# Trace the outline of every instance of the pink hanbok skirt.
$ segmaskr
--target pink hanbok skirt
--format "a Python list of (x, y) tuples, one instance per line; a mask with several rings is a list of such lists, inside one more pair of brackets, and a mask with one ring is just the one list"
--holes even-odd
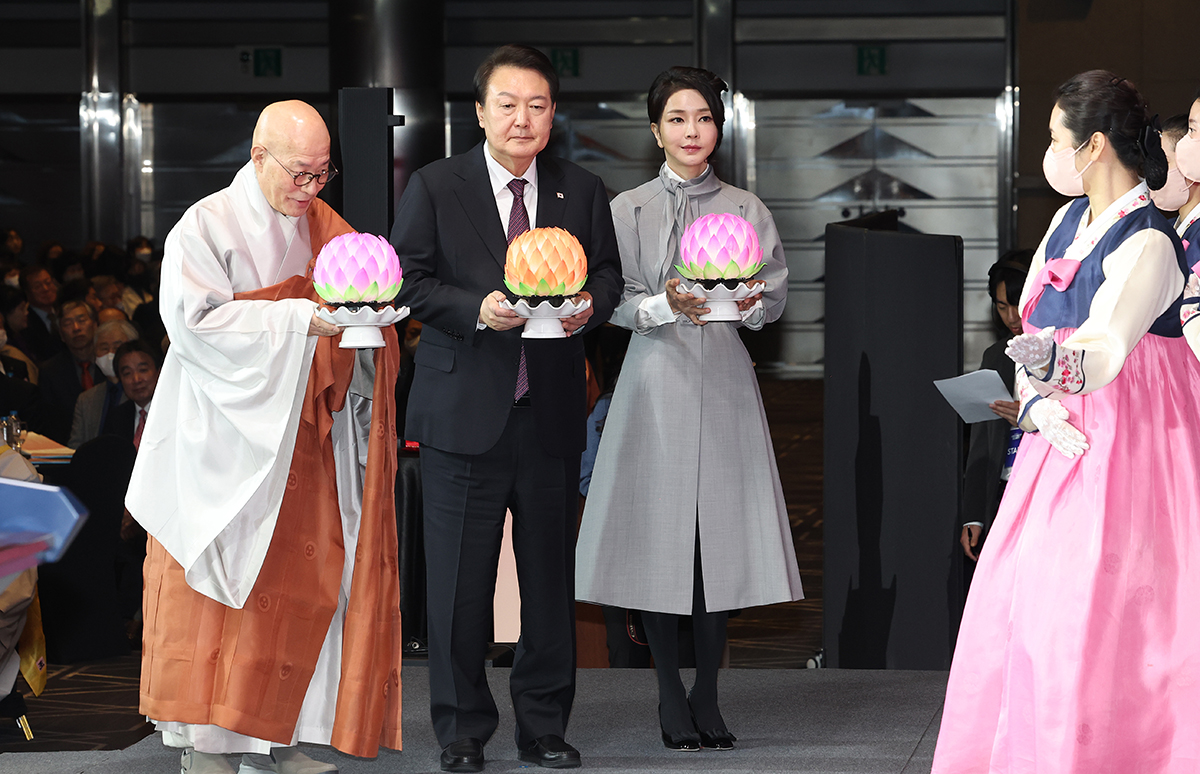
[[(1072, 423), (1086, 434), (1091, 449), (1071, 461), (1036, 434), (1025, 434), (1008, 487), (974, 574), (953, 661), (933, 768), (934, 774), (1132, 774), (1200, 772), (1200, 367), (1184, 339), (1144, 335), (1115, 380), (1093, 393), (1062, 399)], [(1059, 341), (1072, 331), (1057, 331)]]

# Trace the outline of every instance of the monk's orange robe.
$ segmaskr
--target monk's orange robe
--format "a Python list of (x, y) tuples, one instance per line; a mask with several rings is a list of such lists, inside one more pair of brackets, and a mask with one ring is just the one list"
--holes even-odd
[[(230, 608), (189, 588), (182, 567), (154, 540), (150, 538), (145, 566), (144, 627), (140, 712), (158, 721), (216, 725), (243, 735), (290, 745), (305, 694), (338, 603), (344, 552), (331, 434), (333, 413), (343, 407), (353, 371), (356, 350), (338, 348), (339, 337), (319, 337), (308, 382), (286, 490), (266, 558), (243, 610)], [(395, 328), (383, 328), (386, 347), (375, 351), (376, 368), (362, 514), (349, 601), (344, 617), (341, 669), (331, 746), (350, 755), (374, 757), (380, 746), (401, 749), (401, 636), (394, 491), (397, 450), (394, 386), (400, 360)], [(319, 198), (309, 206), (308, 219), (314, 257), (329, 239), (353, 229)], [(311, 262), (308, 277), (294, 276), (277, 285), (235, 296), (239, 299), (308, 298), (319, 301), (311, 282)]]

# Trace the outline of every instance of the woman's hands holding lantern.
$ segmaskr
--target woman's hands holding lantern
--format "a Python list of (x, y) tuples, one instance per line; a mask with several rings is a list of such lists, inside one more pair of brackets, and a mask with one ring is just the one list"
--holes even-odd
[(764, 280), (747, 280), (745, 284), (751, 288), (758, 286), (762, 286), (756, 293), (746, 298), (737, 301), (737, 305), (740, 312), (747, 312), (762, 299), (762, 290), (766, 284)]
[(696, 325), (703, 325), (707, 323), (699, 319), (701, 315), (708, 313), (710, 310), (704, 306), (705, 298), (696, 296), (691, 293), (678, 293), (678, 287), (681, 281), (678, 277), (666, 281), (666, 294), (669, 305), (673, 312), (684, 315)]

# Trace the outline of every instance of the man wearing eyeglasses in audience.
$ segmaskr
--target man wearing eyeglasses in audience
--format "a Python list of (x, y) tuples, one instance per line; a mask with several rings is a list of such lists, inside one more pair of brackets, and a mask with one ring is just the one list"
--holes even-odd
[(376, 756), (379, 745), (400, 748), (400, 633), (394, 502), (394, 381), (399, 356), (395, 330), (385, 329), (386, 349), (339, 349), (339, 328), (321, 319), (310, 273), (314, 257), (328, 240), (352, 229), (317, 196), (337, 171), (330, 159), (330, 137), (320, 114), (301, 101), (268, 105), (255, 128), (250, 159), (228, 187), (192, 206), (166, 238), (160, 288), (160, 311), (171, 343), (140, 436), (126, 507), (152, 538), (147, 547), (141, 711), (155, 721), (166, 745), (181, 749), (184, 774), (234, 774), (228, 754), (242, 753), (240, 773), (315, 774), (337, 770), (298, 751), (297, 743), (325, 744), (355, 756)]

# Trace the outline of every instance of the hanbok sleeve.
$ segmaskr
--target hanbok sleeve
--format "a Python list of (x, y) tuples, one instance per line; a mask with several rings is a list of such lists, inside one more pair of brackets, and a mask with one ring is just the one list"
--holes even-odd
[(1102, 266), (1105, 278), (1092, 299), (1088, 318), (1067, 338), (1053, 347), (1048, 365), (1039, 369), (1026, 369), (1032, 386), (1042, 396), (1052, 398), (1091, 392), (1110, 383), (1120, 372), (1128, 355), (1153, 324), (1179, 296), (1183, 288), (1183, 278), (1179, 270), (1174, 245), (1166, 234), (1154, 229), (1143, 229), (1129, 237), (1104, 258)]

